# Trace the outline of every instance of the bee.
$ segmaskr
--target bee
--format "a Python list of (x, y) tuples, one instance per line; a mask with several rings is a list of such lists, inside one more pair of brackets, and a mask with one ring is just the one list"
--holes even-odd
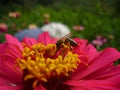
[(69, 46), (71, 49), (71, 46), (78, 46), (78, 43), (72, 39), (69, 37), (71, 37), (71, 33), (68, 34), (58, 40), (56, 44), (57, 48), (57, 50), (58, 50), (63, 47), (63, 44)]

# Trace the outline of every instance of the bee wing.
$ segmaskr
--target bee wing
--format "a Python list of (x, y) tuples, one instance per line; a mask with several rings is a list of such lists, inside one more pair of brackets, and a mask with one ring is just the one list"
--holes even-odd
[(65, 40), (65, 39), (71, 37), (72, 35), (73, 34), (69, 33), (68, 34), (59, 39), (60, 40), (66, 41)]

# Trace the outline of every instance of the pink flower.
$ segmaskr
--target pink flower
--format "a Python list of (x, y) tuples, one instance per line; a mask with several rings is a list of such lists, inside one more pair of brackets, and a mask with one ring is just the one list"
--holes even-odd
[(96, 36), (96, 39), (92, 41), (92, 45), (93, 44), (97, 46), (101, 46), (107, 42), (107, 39), (105, 37), (101, 36)]
[(77, 31), (83, 31), (84, 29), (84, 27), (82, 26), (74, 26), (73, 29)]
[(8, 26), (5, 24), (4, 23), (0, 23), (0, 33), (6, 33), (8, 29)]
[(10, 12), (9, 15), (9, 17), (16, 18), (18, 18), (22, 15), (18, 12)]
[(68, 44), (64, 43), (58, 45), (62, 46), (58, 49), (56, 45), (57, 39), (53, 38), (51, 38), (47, 32), (46, 32), (38, 36), (40, 37), (36, 40), (32, 38), (26, 38), (22, 41), (24, 42), (19, 42), (16, 38), (8, 34), (6, 36), (6, 42), (2, 44), (0, 44), (0, 90), (120, 90), (120, 65), (114, 66), (113, 62), (114, 62), (120, 58), (120, 54), (116, 49), (112, 48), (106, 48), (105, 50), (101, 51), (98, 52), (91, 44), (87, 44), (87, 41), (78, 38), (74, 38), (75, 42), (77, 42), (78, 46), (72, 46), (68, 41)]

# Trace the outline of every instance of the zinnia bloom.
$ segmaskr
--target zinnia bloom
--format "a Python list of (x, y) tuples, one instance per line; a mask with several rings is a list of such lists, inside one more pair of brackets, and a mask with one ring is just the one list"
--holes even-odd
[[(87, 44), (87, 41), (78, 38), (74, 38), (75, 42), (77, 42), (78, 46), (74, 46), (69, 43), (56, 44), (57, 40), (58, 39), (52, 38), (51, 38), (47, 32), (40, 34), (38, 40), (31, 38), (26, 38), (22, 41), (24, 42), (19, 42), (16, 38), (8, 34), (6, 36), (6, 42), (2, 44), (0, 44), (0, 90), (120, 90), (120, 65), (114, 66), (113, 62), (114, 62), (120, 58), (120, 54), (116, 49), (112, 48), (106, 48), (105, 50), (101, 51), (98, 52), (91, 44)], [(61, 47), (58, 48), (59, 44)]]

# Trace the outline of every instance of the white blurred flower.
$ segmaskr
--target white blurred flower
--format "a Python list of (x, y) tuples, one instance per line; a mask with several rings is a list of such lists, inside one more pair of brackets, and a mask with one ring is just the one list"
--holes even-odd
[(66, 34), (70, 33), (70, 29), (65, 25), (61, 23), (52, 22), (52, 23), (47, 24), (41, 27), (41, 30), (44, 31), (48, 31), (51, 36), (53, 37), (60, 38), (66, 35)]

